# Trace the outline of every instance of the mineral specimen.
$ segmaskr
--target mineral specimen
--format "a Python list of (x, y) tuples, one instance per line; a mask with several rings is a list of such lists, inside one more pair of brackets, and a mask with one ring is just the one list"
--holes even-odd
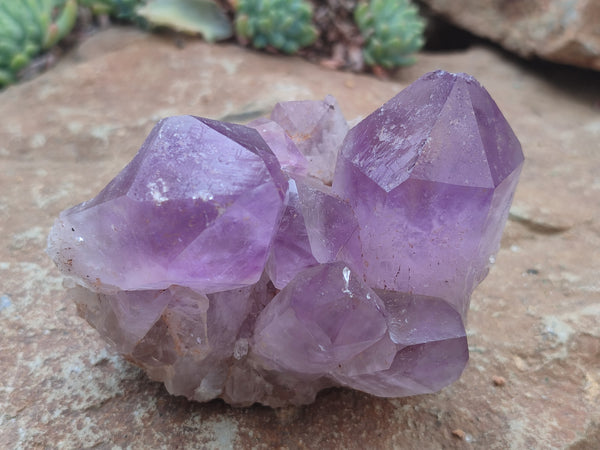
[(95, 198), (62, 212), (50, 233), (48, 251), (62, 272), (79, 285), (70, 291), (82, 316), (119, 352), (146, 370), (150, 377), (164, 382), (169, 392), (203, 402), (218, 397), (237, 407), (259, 402), (273, 407), (312, 402), (321, 388), (344, 385), (380, 396), (393, 397), (433, 392), (458, 379), (469, 357), (464, 322), (472, 291), (487, 274), (489, 262), (497, 250), (524, 157), (517, 139), (488, 93), (471, 76), (438, 71), (425, 75), (349, 131), (335, 100), (278, 103), (270, 119), (261, 119), (245, 126), (186, 116), (167, 118), (158, 123), (132, 161)]

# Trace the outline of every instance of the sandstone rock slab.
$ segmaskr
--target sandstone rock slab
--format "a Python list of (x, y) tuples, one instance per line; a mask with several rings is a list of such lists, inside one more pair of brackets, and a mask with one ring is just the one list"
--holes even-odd
[(552, 61), (596, 70), (600, 70), (600, 3), (595, 0), (542, 0), (520, 1), (472, 0), (423, 0), (433, 11), (448, 19), (455, 24), (479, 36), (491, 39), (509, 50), (526, 57), (537, 57)]
[[(386, 83), (366, 76), (328, 71), (295, 58), (272, 57), (229, 46), (186, 41), (180, 50), (172, 40), (111, 28), (89, 40), (54, 69), (29, 82), (11, 87), (0, 94), (0, 273), (0, 448), (126, 448), (271, 448), (466, 448), (593, 448), (597, 444), (600, 412), (600, 283), (600, 163), (598, 158), (600, 89), (590, 76), (558, 67), (541, 70), (480, 46), (461, 53), (421, 55), (420, 62)], [(192, 114), (243, 122), (265, 114), (279, 101), (336, 97), (346, 117), (365, 116), (425, 72), (439, 68), (467, 72), (477, 77), (493, 96), (523, 144), (526, 161), (501, 250), (488, 278), (474, 293), (467, 328), (472, 359), (460, 380), (440, 393), (391, 401), (345, 390), (326, 391), (309, 407), (276, 411), (259, 406), (236, 410), (220, 402), (193, 403), (168, 395), (160, 384), (151, 382), (137, 368), (108, 351), (96, 332), (77, 316), (74, 305), (66, 300), (58, 271), (44, 253), (47, 232), (60, 210), (93, 196), (129, 161), (157, 119), (169, 114)], [(502, 387), (493, 383), (498, 375), (507, 381)]]

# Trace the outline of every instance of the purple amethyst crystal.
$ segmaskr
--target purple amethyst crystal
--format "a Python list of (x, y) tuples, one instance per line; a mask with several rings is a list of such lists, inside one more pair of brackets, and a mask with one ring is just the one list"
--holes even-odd
[(63, 272), (74, 275), (87, 287), (102, 286), (106, 290), (164, 289), (172, 285), (186, 286), (202, 292), (221, 291), (257, 282), (262, 273), (274, 233), (280, 220), (287, 183), (274, 154), (256, 131), (243, 126), (186, 116), (166, 118), (157, 124), (134, 159), (93, 199), (62, 212), (51, 233), (49, 251)]
[(322, 263), (332, 262), (351, 254), (351, 260), (359, 259), (361, 250), (358, 234), (358, 224), (350, 205), (333, 194), (330, 187), (307, 178), (295, 180), (291, 178), (288, 193), (288, 202), (273, 243), (266, 270), (276, 288), (281, 289), (295, 277), (301, 270)]
[(331, 183), (336, 163), (337, 153), (348, 130), (348, 125), (335, 99), (331, 96), (327, 96), (323, 101), (295, 101), (279, 103), (275, 106), (271, 114), (271, 119), (280, 125), (291, 138), (308, 161), (308, 173), (327, 184)]
[(501, 236), (523, 161), (520, 144), (493, 100), (475, 79), (467, 75), (435, 72), (425, 75), (362, 121), (348, 133), (339, 155), (332, 190), (350, 202), (358, 220), (363, 247), (362, 264), (367, 283), (373, 288), (388, 289), (442, 298), (451, 303), (465, 317), (471, 293), (487, 274), (490, 259), (498, 250)]
[(292, 139), (278, 123), (265, 118), (260, 118), (251, 122), (246, 126), (256, 129), (275, 154), (283, 170), (287, 173), (302, 176), (307, 175), (308, 162), (305, 157), (300, 151)]
[(158, 123), (131, 163), (93, 199), (62, 212), (51, 231), (47, 250), (62, 272), (80, 285), (70, 291), (82, 314), (116, 350), (145, 369), (151, 378), (162, 381), (171, 393), (199, 401), (221, 398), (238, 407), (258, 402), (273, 406), (309, 403), (323, 387), (346, 386), (380, 396), (393, 397), (435, 392), (458, 378), (469, 358), (464, 323), (471, 293), (487, 273), (490, 258), (496, 252), (523, 161), (520, 144), (488, 93), (471, 76), (438, 72), (425, 75), (349, 131), (335, 100), (278, 103), (270, 117), (244, 126), (188, 116), (167, 118)]

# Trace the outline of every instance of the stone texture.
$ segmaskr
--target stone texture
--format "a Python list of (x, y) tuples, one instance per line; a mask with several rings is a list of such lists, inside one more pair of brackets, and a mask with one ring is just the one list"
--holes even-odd
[(495, 41), (507, 49), (525, 57), (538, 57), (547, 60), (596, 70), (600, 70), (600, 3), (596, 0), (541, 0), (519, 1), (475, 0), (421, 0), (435, 12), (445, 17), (455, 24), (475, 34)]
[[(600, 396), (600, 323), (598, 271), (600, 264), (600, 191), (597, 143), (600, 138), (600, 92), (594, 76), (558, 67), (539, 66), (512, 60), (483, 46), (459, 53), (420, 55), (418, 64), (399, 73), (396, 79), (385, 83), (369, 77), (327, 71), (297, 59), (265, 56), (224, 45), (212, 46), (190, 40), (181, 50), (171, 40), (113, 28), (90, 39), (51, 72), (0, 93), (0, 221), (3, 233), (0, 237), (0, 366), (4, 375), (0, 387), (0, 448), (72, 447), (293, 448), (364, 448), (376, 444), (381, 448), (596, 448), (599, 436)], [(467, 327), (471, 359), (460, 380), (439, 393), (396, 400), (379, 399), (340, 388), (324, 392), (308, 407), (275, 411), (260, 406), (238, 411), (220, 402), (197, 404), (169, 395), (160, 384), (149, 381), (138, 369), (109, 352), (97, 333), (78, 317), (73, 303), (64, 297), (62, 278), (44, 252), (46, 235), (56, 215), (66, 207), (92, 197), (129, 161), (156, 121), (166, 115), (191, 114), (233, 121), (250, 120), (266, 114), (278, 101), (336, 96), (346, 118), (365, 116), (425, 72), (440, 68), (471, 73), (487, 87), (523, 144), (526, 161), (499, 254), (485, 282), (474, 292)], [(505, 377), (504, 386), (494, 385), (495, 376)]]

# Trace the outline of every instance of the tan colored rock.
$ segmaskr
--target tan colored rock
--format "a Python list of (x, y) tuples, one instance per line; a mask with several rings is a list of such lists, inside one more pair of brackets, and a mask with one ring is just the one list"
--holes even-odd
[[(544, 74), (483, 47), (452, 54), (421, 55), (419, 64), (399, 73), (393, 81), (385, 82), (366, 76), (329, 71), (296, 58), (269, 56), (227, 45), (209, 45), (190, 39), (181, 50), (170, 39), (110, 28), (90, 39), (54, 69), (33, 80), (0, 93), (0, 381), (0, 449), (8, 448), (335, 448), (515, 448), (597, 448), (600, 411), (600, 163), (600, 87), (588, 74), (557, 67)], [(199, 405), (169, 395), (160, 384), (149, 381), (142, 372), (108, 350), (95, 331), (77, 316), (74, 305), (65, 300), (61, 276), (43, 251), (48, 230), (60, 210), (92, 197), (129, 161), (156, 120), (164, 115), (189, 113), (216, 118), (248, 120), (269, 110), (277, 101), (320, 98), (333, 93), (348, 119), (365, 115), (427, 71), (439, 68), (472, 73), (489, 89), (523, 143), (526, 162), (500, 252), (489, 276), (474, 294), (467, 327), (472, 360), (459, 381), (437, 394), (400, 399), (382, 399), (343, 389), (324, 391), (311, 406), (277, 412), (260, 406), (235, 410), (218, 401)], [(508, 381), (500, 388), (490, 381), (498, 374)], [(452, 434), (457, 429), (464, 430), (464, 441)]]
[(507, 49), (525, 57), (535, 56), (547, 60), (596, 70), (600, 70), (600, 2), (595, 0), (448, 0), (421, 0), (435, 12), (440, 14), (455, 24), (475, 34), (495, 41)]

